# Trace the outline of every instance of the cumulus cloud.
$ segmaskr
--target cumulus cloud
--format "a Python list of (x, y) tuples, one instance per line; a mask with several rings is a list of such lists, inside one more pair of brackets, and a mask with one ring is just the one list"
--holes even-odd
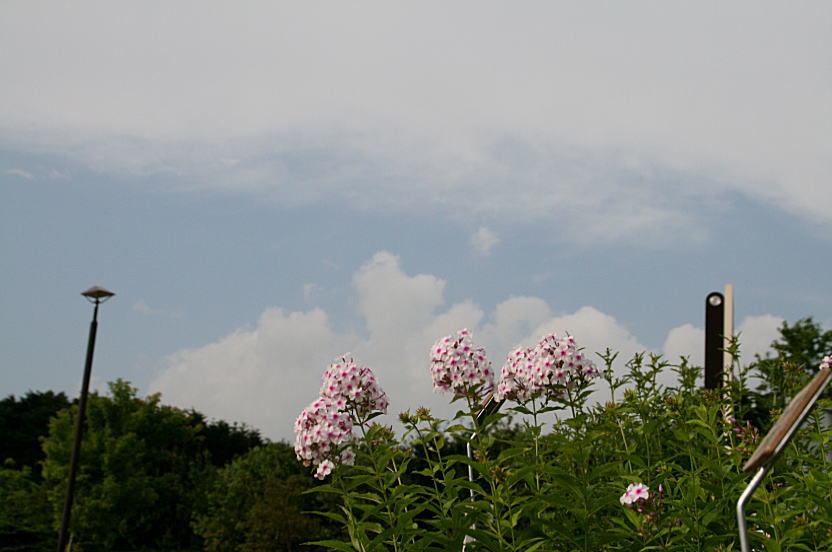
[(445, 282), (436, 276), (424, 274), (410, 275), (403, 270), (399, 257), (387, 252), (379, 252), (354, 273), (353, 284), (365, 325), (360, 332), (335, 332), (327, 315), (321, 308), (297, 313), (274, 308), (265, 310), (254, 328), (243, 328), (202, 347), (183, 350), (167, 358), (166, 365), (150, 385), (152, 392), (162, 392), (167, 403), (197, 408), (210, 416), (249, 423), (273, 438), (291, 438), (293, 420), (297, 413), (318, 395), (322, 370), (338, 356), (350, 350), (358, 362), (372, 367), (392, 400), (392, 413), (425, 405), (447, 416), (453, 413), (446, 398), (433, 394), (428, 373), (428, 350), (435, 339), (466, 327), (472, 330), (477, 341), (486, 347), (493, 362), (498, 369), (510, 349), (519, 344), (529, 345), (545, 333), (570, 331), (591, 354), (608, 346), (621, 352), (623, 357), (645, 348), (615, 318), (592, 307), (584, 307), (573, 313), (554, 314), (544, 300), (532, 297), (512, 297), (502, 302), (489, 314), (470, 300), (446, 305), (444, 297)]
[(477, 253), (484, 256), (488, 256), (495, 245), (497, 245), (500, 241), (496, 234), (488, 228), (482, 226), (471, 236), (470, 241), (471, 245)]
[[(509, 297), (488, 313), (471, 300), (446, 305), (444, 294), (446, 282), (433, 274), (407, 274), (398, 256), (382, 250), (364, 264), (353, 274), (353, 286), (364, 325), (354, 331), (335, 331), (328, 314), (319, 307), (303, 312), (288, 312), (278, 308), (267, 308), (253, 327), (239, 329), (203, 347), (182, 350), (168, 358), (165, 367), (151, 383), (151, 392), (162, 391), (166, 402), (203, 411), (210, 416), (247, 422), (272, 438), (291, 438), (294, 416), (318, 395), (323, 369), (342, 353), (351, 352), (358, 362), (372, 367), (391, 399), (392, 407), (386, 423), (394, 423), (397, 412), (424, 405), (447, 417), (453, 413), (446, 397), (433, 394), (428, 373), (428, 352), (434, 340), (465, 327), (473, 331), (475, 340), (485, 347), (496, 369), (515, 346), (530, 346), (542, 336), (551, 333), (574, 335), (579, 345), (600, 365), (598, 354), (609, 348), (620, 353), (615, 368), (620, 374), (631, 355), (648, 350), (632, 332), (611, 315), (589, 305), (572, 312), (555, 312), (542, 298), (523, 296)], [(746, 317), (738, 327), (745, 361), (751, 361), (756, 353), (764, 356), (783, 319), (766, 314)], [(671, 329), (661, 350), (671, 362), (678, 362), (678, 356), (688, 356), (694, 364), (702, 365), (704, 331), (690, 323)], [(601, 383), (592, 400), (609, 400), (609, 391)], [(660, 376), (660, 384), (674, 384), (677, 376), (670, 370)], [(153, 310), (139, 301), (134, 310)]]
[[(779, 330), (784, 318), (770, 314), (745, 317), (735, 330), (735, 334), (739, 336), (741, 357), (742, 362), (749, 363), (753, 361), (756, 355), (763, 356), (772, 351), (770, 345), (779, 335)], [(704, 329), (688, 323), (670, 330), (662, 348), (664, 355), (675, 361), (680, 357), (687, 357), (691, 363), (700, 366), (704, 365), (704, 342), (705, 336)]]
[(512, 297), (500, 303), (496, 306), (490, 322), (486, 323), (481, 332), (482, 340), (489, 350), (502, 351), (506, 354), (518, 345), (527, 346), (531, 344), (530, 340), (541, 335), (535, 336), (539, 327), (552, 318), (552, 313), (548, 304), (539, 297)]
[(0, 90), (0, 142), (6, 147), (68, 152), (106, 170), (167, 171), (200, 183), (297, 202), (334, 196), (374, 210), (428, 205), (454, 216), (488, 213), (535, 219), (555, 218), (578, 236), (609, 240), (632, 234), (690, 236), (696, 209), (735, 191), (827, 223), (832, 222), (832, 167), (828, 146), (830, 73), (824, 70), (832, 39), (825, 25), (832, 11), (828, 2), (806, 2), (798, 12), (785, 5), (739, 2), (721, 5), (719, 19), (702, 3), (658, 7), (652, 1), (615, 4), (536, 2), (525, 5), (426, 2), (415, 8), (376, 2), (324, 7), (314, 1), (290, 5), (267, 3), (238, 6), (145, 2), (128, 7), (97, 3), (53, 7), (50, 19), (25, 2), (6, 6), (0, 22), (0, 62), (6, 82)]
[(280, 309), (266, 309), (253, 329), (242, 329), (202, 347), (180, 351), (167, 359), (167, 366), (151, 383), (151, 392), (162, 391), (166, 401), (185, 407), (194, 407), (213, 417), (244, 422), (261, 429), (271, 437), (290, 437), (294, 415), (314, 399), (319, 388), (322, 369), (332, 361), (333, 357), (349, 350), (356, 341), (355, 337), (336, 333), (330, 327), (327, 314), (320, 309), (287, 313)]
[(704, 343), (705, 333), (703, 328), (696, 327), (688, 323), (670, 330), (662, 348), (663, 353), (667, 358), (673, 362), (678, 362), (680, 358), (685, 357), (694, 365), (701, 366), (704, 364)]
[(782, 317), (770, 314), (765, 314), (756, 316), (749, 316), (743, 319), (742, 323), (738, 326), (737, 331), (740, 340), (741, 354), (745, 362), (752, 362), (757, 355), (764, 357), (769, 353), (773, 353), (771, 343), (780, 337), (779, 329), (784, 321)]

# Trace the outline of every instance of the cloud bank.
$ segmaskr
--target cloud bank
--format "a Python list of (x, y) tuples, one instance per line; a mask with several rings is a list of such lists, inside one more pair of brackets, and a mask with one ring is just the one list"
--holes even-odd
[[(467, 326), (473, 331), (475, 340), (485, 346), (495, 367), (501, 366), (506, 354), (516, 345), (529, 345), (548, 332), (570, 333), (591, 353), (609, 348), (620, 351), (620, 360), (647, 348), (612, 316), (588, 305), (572, 313), (556, 313), (543, 299), (532, 297), (511, 297), (498, 304), (490, 314), (470, 300), (446, 306), (444, 296), (445, 281), (429, 274), (409, 275), (402, 268), (398, 256), (380, 251), (354, 273), (353, 282), (358, 307), (366, 326), (359, 332), (337, 332), (326, 312), (319, 308), (303, 312), (287, 312), (278, 308), (266, 309), (252, 328), (242, 328), (210, 344), (198, 348), (182, 350), (168, 358), (165, 367), (152, 382), (149, 390), (162, 393), (166, 402), (188, 408), (193, 407), (213, 417), (245, 422), (261, 430), (270, 438), (291, 438), (294, 417), (317, 396), (324, 368), (344, 352), (351, 351), (358, 362), (373, 368), (392, 401), (390, 423), (401, 410), (425, 405), (447, 415), (451, 413), (446, 398), (433, 394), (428, 369), (428, 353), (433, 340)], [(695, 362), (702, 345), (701, 330), (688, 325), (670, 331), (664, 347), (667, 355), (690, 355)], [(746, 319), (741, 326), (753, 348), (764, 346), (781, 320), (769, 315)]]
[(561, 228), (578, 228), (569, 238), (602, 240), (669, 235), (690, 239), (695, 214), (740, 194), (825, 224), (832, 224), (832, 161), (827, 133), (832, 124), (829, 20), (832, 10), (828, 2), (802, 2), (800, 11), (777, 3), (739, 2), (713, 4), (583, 3), (421, 2), (417, 7), (369, 1), (340, 6), (322, 2), (225, 4), (148, 2), (132, 5), (92, 2), (50, 7), (50, 18), (29, 2), (4, 2), (0, 19), (0, 147), (68, 154), (106, 172), (159, 172), (179, 177), (179, 185), (254, 194), (289, 204), (335, 199), (362, 210), (429, 208), (451, 217), (497, 215), (513, 220), (559, 220)]

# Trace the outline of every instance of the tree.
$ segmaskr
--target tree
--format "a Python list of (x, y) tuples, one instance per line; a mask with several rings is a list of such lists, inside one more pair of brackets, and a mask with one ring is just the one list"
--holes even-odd
[(0, 457), (0, 465), (6, 460), (11, 459), (16, 467), (28, 466), (31, 470), (31, 476), (39, 480), (41, 472), (41, 462), (44, 458), (40, 440), (48, 433), (50, 419), (63, 409), (69, 407), (70, 403), (64, 393), (55, 393), (51, 391), (41, 392), (30, 391), (18, 400), (13, 394), (0, 401), (0, 443), (2, 443), (2, 453)]
[(778, 354), (780, 360), (794, 364), (800, 369), (807, 370), (812, 373), (816, 373), (819, 365), (824, 357), (832, 353), (832, 329), (824, 332), (822, 327), (810, 317), (799, 320), (791, 327), (785, 320), (779, 330), (781, 338), (772, 342), (772, 347)]
[(319, 495), (304, 495), (304, 491), (316, 484), (308, 470), (298, 462), (292, 447), (285, 443), (277, 442), (253, 449), (219, 471), (213, 484), (206, 494), (206, 509), (195, 516), (194, 528), (203, 537), (207, 552), (280, 551), (311, 550), (300, 546), (305, 542), (323, 539), (336, 533), (336, 529), (323, 518), (303, 513), (307, 511), (331, 509), (333, 505), (324, 503)]
[(0, 551), (22, 551), (51, 550), (54, 546), (55, 534), (52, 527), (52, 517), (41, 475), (41, 463), (44, 458), (41, 441), (48, 432), (50, 419), (71, 404), (63, 393), (29, 391), (19, 399), (11, 395), (0, 401), (0, 442), (2, 449), (0, 456)]
[[(756, 370), (760, 375), (759, 384), (754, 392), (749, 392), (744, 401), (749, 403), (749, 418), (755, 426), (764, 429), (768, 428), (772, 421), (771, 414), (785, 407), (790, 397), (790, 390), (801, 388), (818, 369), (823, 358), (832, 353), (832, 330), (826, 332), (811, 316), (799, 320), (791, 326), (785, 320), (779, 329), (780, 336), (770, 344), (776, 355), (766, 354), (765, 359), (757, 356), (755, 362), (749, 366), (750, 372)], [(829, 390), (825, 396), (829, 396)]]
[(0, 531), (0, 550), (7, 552), (29, 552), (54, 549), (55, 534), (52, 530), (50, 510), (45, 489), (32, 474), (32, 469), (28, 465), (20, 469), (5, 466), (0, 468)]
[(188, 414), (191, 424), (198, 428), (197, 434), (201, 441), (203, 447), (208, 454), (211, 464), (218, 467), (222, 467), (236, 457), (247, 452), (253, 448), (264, 444), (263, 439), (260, 435), (259, 431), (248, 427), (244, 424), (230, 423), (223, 420), (207, 421), (205, 415), (192, 409)]
[[(190, 527), (191, 512), (201, 499), (208, 458), (201, 434), (205, 427), (189, 412), (160, 404), (159, 394), (143, 398), (136, 397), (136, 390), (123, 380), (110, 383), (110, 397), (94, 394), (90, 396), (76, 488), (71, 527), (76, 549), (109, 550), (167, 549), (196, 549), (200, 543)], [(60, 413), (51, 423), (49, 436), (44, 442), (45, 459), (43, 473), (56, 520), (63, 503), (77, 406)]]

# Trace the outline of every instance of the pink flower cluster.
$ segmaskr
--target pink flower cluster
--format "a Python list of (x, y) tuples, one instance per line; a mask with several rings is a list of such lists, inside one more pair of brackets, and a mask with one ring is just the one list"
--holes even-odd
[(831, 368), (832, 366), (832, 355), (825, 357), (822, 361), (820, 367), (820, 369)]
[(627, 488), (624, 494), (620, 498), (621, 504), (629, 506), (639, 501), (649, 499), (649, 487), (641, 483), (631, 483)]
[(338, 465), (353, 465), (355, 453), (348, 447), (352, 442), (354, 421), (350, 414), (356, 415), (358, 422), (373, 412), (386, 413), (389, 403), (386, 393), (382, 390), (370, 368), (357, 366), (347, 354), (327, 368), (324, 374), (321, 396), (301, 412), (295, 423), (295, 451), (298, 459), (309, 465), (317, 466), (315, 477), (323, 479)]
[[(304, 461), (306, 465), (312, 464), (317, 466), (316, 477), (322, 479), (334, 468), (332, 457), (341, 446), (350, 442), (352, 438), (353, 423), (349, 415), (329, 399), (321, 397), (302, 411), (295, 423), (295, 451), (298, 459)], [(353, 457), (351, 451), (345, 450), (341, 455), (340, 461), (345, 462)], [(343, 457), (348, 452), (348, 458)]]
[(364, 417), (373, 412), (379, 411), (386, 414), (389, 403), (386, 393), (381, 389), (371, 369), (367, 367), (360, 367), (356, 365), (352, 358), (345, 355), (329, 366), (323, 375), (323, 384), (320, 392), (321, 397), (331, 399), (339, 408), (346, 409), (353, 408), (358, 416)]
[(484, 349), (474, 343), (468, 330), (464, 329), (457, 332), (457, 336), (449, 335), (439, 339), (434, 344), (430, 354), (431, 366), (431, 372), (434, 390), (450, 391), (457, 395), (468, 395), (478, 392), (481, 387), (493, 385), (493, 370)]
[(510, 353), (502, 370), (502, 379), (496, 390), (496, 398), (500, 400), (509, 399), (521, 402), (529, 400), (534, 394), (542, 392), (549, 398), (561, 397), (563, 388), (572, 388), (580, 381), (585, 381), (598, 377), (599, 373), (594, 364), (577, 346), (573, 337), (568, 335), (560, 340), (554, 333), (543, 337), (538, 344), (527, 349), (519, 348)]

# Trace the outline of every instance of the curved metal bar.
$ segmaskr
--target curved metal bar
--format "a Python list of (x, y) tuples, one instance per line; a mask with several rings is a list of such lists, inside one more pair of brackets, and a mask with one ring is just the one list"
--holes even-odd
[(742, 552), (750, 552), (750, 548), (748, 539), (745, 510), (745, 506), (767, 473), (770, 467), (770, 464), (760, 468), (737, 502), (737, 508), (736, 508), (739, 531), (740, 543)]
[(822, 369), (791, 401), (778, 420), (755, 452), (743, 468), (744, 471), (751, 471), (758, 467), (758, 471), (738, 500), (737, 511), (741, 548), (742, 552), (750, 552), (745, 517), (745, 506), (774, 462), (793, 437), (814, 406), (826, 386), (832, 378), (832, 369), (827, 367)]

